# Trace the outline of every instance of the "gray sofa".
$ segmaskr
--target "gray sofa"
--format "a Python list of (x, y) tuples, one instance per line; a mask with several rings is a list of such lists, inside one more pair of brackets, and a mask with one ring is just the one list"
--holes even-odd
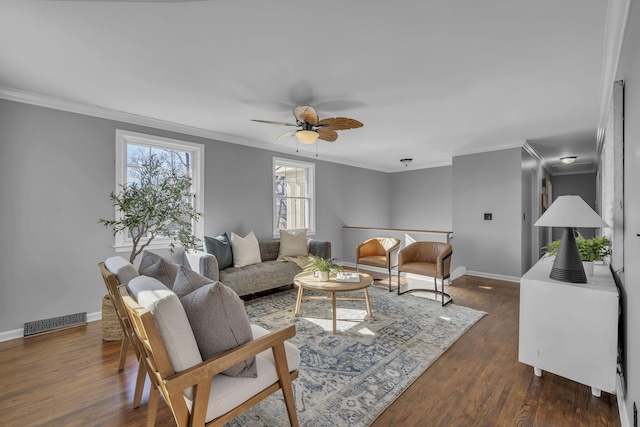
[[(218, 261), (214, 255), (201, 251), (189, 251), (184, 253), (183, 263), (190, 268), (213, 280), (218, 280), (235, 291), (240, 297), (293, 284), (294, 277), (303, 270), (296, 263), (287, 261), (277, 261), (280, 244), (279, 240), (258, 241), (262, 262), (238, 268), (230, 267), (222, 270), (218, 270)], [(324, 258), (331, 258), (331, 242), (309, 240), (309, 254)]]

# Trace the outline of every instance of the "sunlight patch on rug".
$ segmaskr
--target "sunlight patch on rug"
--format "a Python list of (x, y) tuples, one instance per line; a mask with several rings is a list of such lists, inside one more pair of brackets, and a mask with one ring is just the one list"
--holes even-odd
[[(246, 309), (251, 322), (271, 331), (295, 323), (297, 332), (292, 341), (301, 351), (301, 361), (298, 379), (293, 382), (293, 386), (300, 425), (305, 427), (368, 426), (451, 345), (486, 313), (453, 304), (442, 307), (439, 303), (425, 299), (399, 295), (372, 286), (369, 290), (374, 318), (368, 318), (364, 301), (338, 300), (337, 319), (338, 334), (332, 334), (331, 301), (303, 300), (300, 317), (294, 317), (296, 290), (287, 291), (246, 302)], [(289, 425), (282, 395), (279, 391), (227, 424), (234, 427), (272, 427)]]

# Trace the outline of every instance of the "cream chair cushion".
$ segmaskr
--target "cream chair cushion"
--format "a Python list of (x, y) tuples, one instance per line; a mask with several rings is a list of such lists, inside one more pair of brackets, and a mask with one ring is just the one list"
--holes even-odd
[[(257, 378), (247, 378), (231, 377), (223, 375), (216, 375), (212, 380), (211, 393), (207, 410), (206, 423), (238, 406), (256, 394), (256, 392), (266, 388), (278, 380), (272, 349), (268, 349), (256, 355), (256, 361), (259, 374)], [(289, 371), (298, 369), (300, 362), (300, 352), (292, 343), (284, 342)], [(256, 325), (251, 325), (254, 339), (265, 335), (270, 332)], [(186, 405), (191, 409), (193, 401), (185, 396)]]
[(171, 363), (175, 372), (180, 372), (193, 366), (203, 361), (189, 321), (178, 296), (156, 279), (148, 276), (141, 276), (130, 281), (127, 287), (131, 296), (142, 306), (148, 309), (153, 314), (155, 322)]
[(139, 275), (137, 271), (134, 266), (122, 257), (118, 256), (114, 256), (106, 259), (104, 263), (106, 268), (115, 275), (120, 285), (125, 285), (131, 280)]

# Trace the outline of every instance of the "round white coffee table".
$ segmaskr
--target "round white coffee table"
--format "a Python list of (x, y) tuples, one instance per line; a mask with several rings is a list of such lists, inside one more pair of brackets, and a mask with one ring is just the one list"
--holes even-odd
[[(369, 317), (373, 317), (371, 307), (368, 291), (368, 287), (373, 283), (373, 279), (370, 275), (362, 273), (358, 273), (360, 277), (360, 282), (338, 282), (335, 275), (331, 275), (328, 281), (321, 281), (311, 273), (301, 273), (295, 276), (294, 283), (298, 288), (298, 292), (295, 310), (295, 316), (300, 316), (301, 303), (303, 299), (313, 299), (332, 300), (332, 306), (333, 333), (336, 334), (336, 316), (337, 300), (362, 300), (366, 301), (367, 312)], [(355, 296), (337, 296), (338, 293), (356, 291), (363, 290), (365, 295), (361, 297)], [(304, 289), (317, 292), (325, 292), (331, 294), (326, 296), (313, 295), (307, 296), (303, 296)]]

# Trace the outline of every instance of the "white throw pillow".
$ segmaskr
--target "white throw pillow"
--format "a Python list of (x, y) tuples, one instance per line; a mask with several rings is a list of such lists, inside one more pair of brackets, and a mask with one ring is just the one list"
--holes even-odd
[(232, 232), (231, 235), (231, 243), (233, 255), (233, 261), (236, 268), (254, 264), (262, 262), (261, 261), (260, 251), (258, 241), (252, 230), (248, 235), (243, 238)]
[(308, 256), (308, 246), (306, 230), (302, 230), (297, 232), (291, 232), (280, 229), (280, 237), (279, 256), (284, 257), (304, 256)]

